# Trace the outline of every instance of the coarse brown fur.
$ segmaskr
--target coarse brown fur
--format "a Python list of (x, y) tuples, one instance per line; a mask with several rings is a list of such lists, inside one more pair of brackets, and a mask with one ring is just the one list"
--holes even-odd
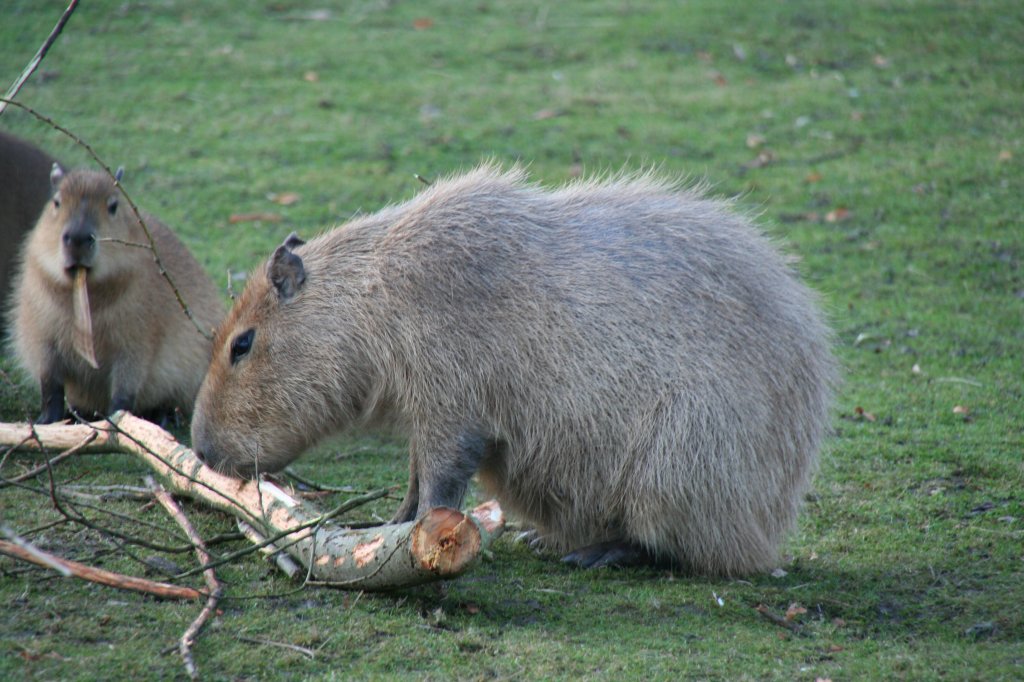
[(23, 238), (33, 227), (51, 194), (50, 171), (56, 160), (39, 148), (10, 134), (0, 131), (0, 296), (8, 296)]
[(243, 475), (282, 468), (323, 435), (348, 427), (396, 426), (410, 438), (410, 485), (395, 521), (410, 519), (436, 505), (458, 506), (472, 474), (509, 510), (535, 525), (543, 542), (582, 563), (596, 566), (639, 555), (701, 573), (735, 575), (769, 568), (793, 524), (826, 431), (835, 368), (827, 330), (815, 300), (764, 236), (729, 205), (645, 175), (579, 182), (551, 191), (528, 184), (521, 169), (504, 172), (487, 164), (469, 174), (440, 181), (407, 203), (353, 220), (308, 242), (290, 238), (256, 274), (217, 333), (210, 370), (198, 395), (193, 423), (193, 447), (214, 466)]
[[(12, 300), (13, 346), (22, 365), (41, 387), (43, 409), (39, 421), (51, 422), (63, 417), (65, 393), (69, 404), (81, 412), (106, 414), (124, 408), (140, 413), (177, 408), (189, 414), (210, 357), (211, 343), (187, 317), (154, 260), (152, 250), (139, 247), (148, 243), (141, 225), (111, 178), (102, 172), (74, 171), (66, 175), (54, 168), (55, 192), (25, 244)], [(224, 307), (210, 278), (172, 231), (148, 214), (143, 215), (161, 261), (202, 329), (212, 331), (224, 316)], [(73, 348), (72, 272), (80, 266), (88, 269), (87, 280), (98, 370), (92, 367)]]

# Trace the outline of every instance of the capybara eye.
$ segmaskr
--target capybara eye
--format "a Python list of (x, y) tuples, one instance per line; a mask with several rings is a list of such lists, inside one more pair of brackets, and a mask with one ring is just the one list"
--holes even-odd
[(60, 207), (60, 202), (59, 198), (54, 198), (53, 201), (53, 205), (55, 209), (59, 209)]
[(110, 215), (115, 215), (118, 207), (118, 201), (115, 197), (108, 200), (108, 211)]
[(250, 351), (255, 331), (254, 329), (250, 329), (236, 336), (231, 345), (231, 353), (230, 358), (232, 366)]

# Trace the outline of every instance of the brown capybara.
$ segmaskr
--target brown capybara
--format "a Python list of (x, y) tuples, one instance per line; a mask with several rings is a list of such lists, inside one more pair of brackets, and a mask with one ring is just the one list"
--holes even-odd
[(56, 160), (39, 148), (6, 132), (0, 131), (0, 296), (6, 298), (9, 294), (12, 276), (23, 237), (36, 223), (51, 194), (50, 171)]
[[(189, 413), (210, 358), (211, 342), (187, 317), (168, 282), (161, 274), (140, 223), (111, 178), (104, 173), (78, 170), (66, 173), (56, 164), (52, 170), (53, 197), (26, 240), (12, 300), (13, 346), (22, 365), (41, 387), (42, 409), (39, 421), (46, 424), (64, 418), (64, 400), (80, 412), (108, 414), (123, 408), (142, 414), (177, 408)], [(220, 297), (210, 278), (175, 235), (152, 216), (143, 214), (161, 261), (202, 329), (212, 331), (225, 315)], [(92, 327), (95, 368), (76, 347), (73, 290), (79, 269), (84, 269)]]
[(305, 243), (293, 235), (258, 270), (216, 334), (210, 369), (197, 397), (192, 426), (193, 447), (212, 467), (245, 476), (281, 469), (323, 435), (349, 427), (395, 426), (411, 440), (409, 492), (392, 520), (407, 521), (435, 506), (459, 507), (472, 474), (505, 508), (536, 526), (539, 539), (580, 566), (664, 562), (692, 572), (733, 576), (769, 568), (796, 516), (826, 430), (835, 369), (828, 332), (813, 297), (759, 230), (725, 204), (643, 174), (546, 190), (527, 183), (524, 172), (486, 165), (465, 175), (439, 181), (409, 202), (354, 220)]

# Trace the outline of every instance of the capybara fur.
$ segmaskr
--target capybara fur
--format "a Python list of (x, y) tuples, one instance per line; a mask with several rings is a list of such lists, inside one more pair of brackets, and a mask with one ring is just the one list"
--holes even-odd
[(769, 568), (794, 521), (826, 431), (835, 368), (827, 329), (813, 296), (763, 235), (727, 204), (645, 174), (579, 182), (551, 191), (529, 184), (522, 169), (503, 171), (491, 164), (437, 183), (406, 203), (355, 219), (306, 243), (292, 235), (253, 276), (216, 335), (210, 368), (197, 398), (191, 433), (198, 456), (222, 471), (245, 476), (281, 469), (322, 436), (347, 427), (395, 427), (410, 440), (410, 481), (394, 522), (411, 520), (434, 506), (459, 507), (472, 474), (508, 510), (535, 526), (538, 539), (584, 567), (656, 561), (700, 574), (739, 575)]
[(6, 132), (0, 131), (0, 297), (8, 297), (17, 259), (24, 236), (31, 230), (51, 195), (50, 171), (56, 160), (39, 148)]
[[(22, 365), (41, 387), (42, 407), (39, 422), (47, 423), (63, 419), (65, 398), (72, 408), (86, 414), (108, 414), (123, 408), (143, 415), (176, 409), (189, 413), (211, 356), (211, 333), (225, 315), (223, 305), (211, 279), (170, 229), (148, 214), (141, 214), (153, 238), (160, 260), (206, 336), (187, 317), (167, 280), (160, 273), (142, 227), (113, 180), (106, 173), (78, 170), (66, 174), (55, 164), (52, 173), (54, 194), (25, 243), (12, 301), (13, 346)], [(86, 268), (97, 368), (93, 368), (73, 347), (72, 280), (77, 268)]]

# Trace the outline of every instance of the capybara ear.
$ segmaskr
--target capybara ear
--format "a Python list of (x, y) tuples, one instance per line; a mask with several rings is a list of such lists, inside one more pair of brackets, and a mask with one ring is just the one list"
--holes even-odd
[(124, 167), (122, 166), (117, 168), (114, 175), (116, 182), (120, 182), (123, 177), (124, 173)]
[(282, 302), (290, 300), (298, 293), (305, 281), (306, 275), (303, 263), (300, 257), (293, 253), (289, 248), (287, 242), (276, 248), (267, 266), (268, 277), (277, 290), (279, 298)]
[(290, 233), (283, 243), (284, 247), (290, 250), (302, 245), (306, 243), (305, 240), (301, 239), (296, 232), (292, 231), (294, 232)]
[(58, 188), (64, 177), (64, 171), (58, 163), (54, 162), (51, 169), (50, 178), (51, 186), (54, 191)]

